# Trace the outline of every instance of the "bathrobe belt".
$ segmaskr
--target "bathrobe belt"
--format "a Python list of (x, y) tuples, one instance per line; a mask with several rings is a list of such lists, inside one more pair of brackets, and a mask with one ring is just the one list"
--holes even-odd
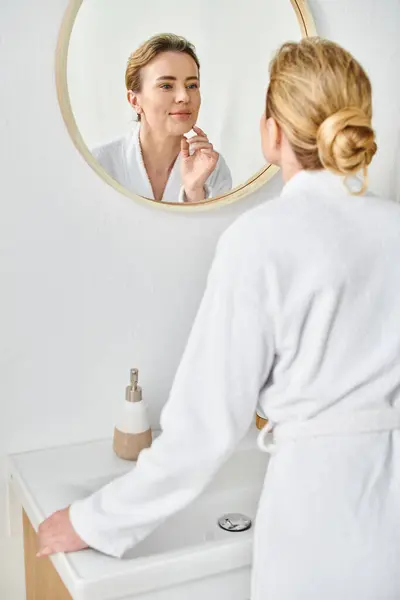
[[(335, 415), (322, 415), (306, 420), (281, 423), (275, 423), (269, 420), (260, 432), (257, 439), (258, 447), (265, 452), (272, 453), (278, 449), (281, 443), (307, 438), (325, 437), (384, 432), (400, 429), (400, 409), (386, 408), (384, 409), (361, 409), (357, 411), (343, 413)], [(268, 433), (272, 439), (269, 443), (265, 439)]]

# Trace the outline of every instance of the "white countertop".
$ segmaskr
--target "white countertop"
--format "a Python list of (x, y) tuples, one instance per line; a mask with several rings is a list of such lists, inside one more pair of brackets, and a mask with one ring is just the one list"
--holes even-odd
[[(108, 439), (11, 455), (8, 458), (8, 478), (18, 500), (27, 514), (35, 530), (42, 521), (53, 512), (68, 505), (77, 499), (85, 497), (116, 477), (124, 474), (135, 467), (135, 463), (119, 459), (112, 450), (112, 440)], [(125, 559), (116, 559), (90, 549), (76, 553), (52, 555), (51, 559), (74, 600), (109, 600), (120, 596), (115, 595), (116, 580), (122, 593), (123, 588), (144, 592), (154, 588), (157, 575), (166, 584), (176, 584), (173, 566), (179, 556), (179, 578), (190, 579), (194, 556), (201, 561), (207, 545), (203, 542), (190, 548), (177, 546), (172, 552), (161, 549), (161, 554), (154, 550), (154, 543), (149, 545), (145, 540)], [(233, 544), (233, 534), (219, 530), (217, 543), (212, 542), (213, 551), (222, 551), (225, 544), (229, 543), (231, 568), (235, 568), (235, 559), (238, 566), (243, 566), (243, 561), (248, 560), (252, 541), (252, 535), (244, 535)], [(238, 447), (237, 452), (256, 450), (257, 429), (253, 426)]]

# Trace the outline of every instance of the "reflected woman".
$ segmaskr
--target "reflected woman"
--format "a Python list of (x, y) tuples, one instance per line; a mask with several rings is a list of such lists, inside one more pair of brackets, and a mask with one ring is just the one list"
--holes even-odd
[[(159, 34), (144, 43), (129, 57), (125, 78), (128, 101), (136, 112), (139, 126), (124, 137), (93, 150), (93, 155), (105, 170), (122, 185), (134, 193), (157, 201), (170, 202), (200, 202), (228, 192), (232, 187), (231, 174), (222, 156), (214, 149), (207, 136), (196, 124), (201, 102), (199, 73), (200, 65), (193, 45), (183, 38), (172, 34)], [(190, 139), (184, 135), (192, 130), (196, 133)]]

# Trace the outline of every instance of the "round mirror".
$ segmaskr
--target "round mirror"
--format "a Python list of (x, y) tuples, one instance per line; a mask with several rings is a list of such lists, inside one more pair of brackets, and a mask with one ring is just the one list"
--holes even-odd
[(144, 6), (131, 0), (71, 0), (62, 25), (57, 51), (56, 70), (58, 96), (64, 119), (72, 139), (91, 167), (108, 183), (125, 194), (163, 206), (185, 208), (205, 207), (238, 199), (258, 188), (278, 170), (264, 162), (259, 137), (259, 121), (263, 111), (268, 80), (268, 65), (275, 52), (283, 42), (315, 34), (315, 28), (305, 0), (249, 0), (244, 3), (233, 3), (229, 0), (204, 0), (190, 7), (182, 0), (151, 0)]

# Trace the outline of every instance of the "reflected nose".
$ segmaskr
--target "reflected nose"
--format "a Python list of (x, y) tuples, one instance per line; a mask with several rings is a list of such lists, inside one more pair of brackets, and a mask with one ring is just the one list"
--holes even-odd
[(187, 89), (185, 88), (187, 87), (183, 87), (176, 90), (176, 102), (179, 103), (188, 103), (189, 101), (189, 94)]

